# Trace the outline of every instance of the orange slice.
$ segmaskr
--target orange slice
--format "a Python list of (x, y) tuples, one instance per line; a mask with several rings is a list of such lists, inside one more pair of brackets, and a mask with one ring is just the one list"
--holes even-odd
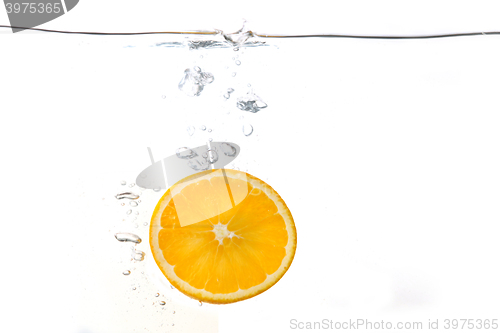
[(207, 171), (190, 176), (177, 183), (168, 190), (159, 201), (153, 213), (150, 230), (150, 244), (155, 261), (169, 282), (183, 293), (202, 302), (220, 304), (236, 302), (258, 295), (271, 287), (283, 276), (290, 266), (296, 250), (296, 230), (292, 216), (284, 201), (271, 187), (261, 180), (244, 172), (226, 169), (216, 169)]

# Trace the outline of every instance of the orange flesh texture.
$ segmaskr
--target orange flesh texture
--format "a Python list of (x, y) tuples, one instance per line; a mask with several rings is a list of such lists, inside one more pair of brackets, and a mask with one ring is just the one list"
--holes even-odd
[[(263, 192), (244, 181), (233, 179), (231, 188), (247, 191), (248, 195), (234, 207), (228, 206), (227, 201), (223, 199), (223, 193), (227, 193), (227, 186), (222, 177), (214, 177), (209, 180), (202, 180), (198, 183), (187, 186), (169, 202), (161, 217), (161, 229), (159, 233), (159, 244), (166, 261), (173, 266), (175, 274), (193, 287), (215, 293), (230, 293), (250, 288), (263, 282), (269, 274), (273, 273), (279, 268), (286, 253), (285, 247), (288, 241), (288, 235), (283, 217), (279, 214), (275, 203)], [(194, 215), (186, 218), (198, 219), (200, 222), (181, 227), (177, 211), (183, 205), (187, 205), (181, 210)], [(213, 230), (219, 223), (227, 227), (226, 237), (219, 240)], [(227, 233), (235, 233), (231, 236), (227, 238)]]

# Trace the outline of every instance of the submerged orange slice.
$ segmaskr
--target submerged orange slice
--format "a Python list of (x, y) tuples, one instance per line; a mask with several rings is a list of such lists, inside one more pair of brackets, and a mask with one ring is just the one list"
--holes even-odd
[(170, 188), (159, 201), (153, 213), (150, 230), (150, 243), (153, 255), (157, 264), (170, 283), (183, 293), (202, 302), (221, 304), (240, 301), (258, 295), (271, 287), (283, 276), (290, 266), (296, 250), (296, 230), (292, 216), (284, 201), (272, 188), (261, 180), (244, 172), (226, 169), (216, 169), (207, 171), (185, 178)]

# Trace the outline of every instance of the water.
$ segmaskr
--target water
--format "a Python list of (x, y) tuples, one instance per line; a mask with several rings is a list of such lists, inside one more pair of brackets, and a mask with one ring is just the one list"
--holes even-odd
[(135, 200), (139, 198), (139, 195), (136, 194), (131, 192), (125, 192), (123, 193), (118, 194), (114, 197), (119, 200), (124, 199), (128, 199)]
[(251, 91), (244, 96), (239, 98), (237, 102), (237, 106), (240, 110), (247, 111), (254, 113), (258, 112), (262, 109), (266, 108), (268, 106), (267, 105), (261, 98)]
[(205, 159), (199, 160), (201, 159), (195, 159), (193, 160), (189, 160), (188, 165), (190, 167), (194, 170), (197, 171), (201, 171), (208, 170), (210, 166), (207, 160)]
[(165, 301), (161, 301), (158, 303), (162, 306), (166, 305), (166, 302)]
[(124, 270), (122, 274), (126, 276), (130, 275), (131, 273), (131, 271), (129, 270), (125, 270), (125, 272)]
[(189, 96), (199, 96), (203, 90), (205, 86), (213, 82), (215, 77), (210, 73), (201, 71), (201, 68), (195, 67), (192, 69), (189, 68), (184, 71), (184, 76), (178, 86), (179, 89)]
[(132, 201), (128, 204), (133, 207), (137, 207), (138, 205), (139, 204), (135, 201)]
[(250, 136), (253, 132), (253, 126), (250, 124), (244, 124), (242, 128), (243, 134), (246, 136)]
[(236, 155), (237, 151), (237, 150), (235, 147), (228, 143), (222, 143), (221, 146), (223, 153), (227, 156), (231, 157)]
[(138, 235), (130, 233), (117, 233), (114, 235), (117, 240), (121, 242), (132, 242), (138, 244), (140, 244), (142, 241), (140, 237)]
[(216, 151), (212, 149), (210, 149), (209, 151), (208, 149), (208, 154), (206, 158), (207, 162), (211, 164), (216, 163), (218, 160), (218, 155)]
[(195, 127), (193, 126), (189, 126), (187, 127), (187, 131), (189, 135), (189, 136), (193, 136), (193, 135), (195, 132)]
[(197, 156), (197, 153), (193, 150), (187, 147), (181, 147), (176, 150), (176, 154), (178, 158), (185, 159), (189, 159), (193, 158)]
[(135, 251), (133, 254), (133, 259), (136, 261), (143, 261), (145, 256), (145, 253), (141, 251)]
[(160, 295), (161, 294), (157, 293), (156, 292), (155, 297), (159, 297)]

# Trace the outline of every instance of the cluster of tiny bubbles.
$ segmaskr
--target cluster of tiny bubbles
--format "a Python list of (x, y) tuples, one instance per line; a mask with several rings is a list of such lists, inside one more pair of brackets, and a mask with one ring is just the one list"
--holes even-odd
[(127, 276), (130, 275), (131, 271), (130, 273), (130, 270), (125, 270), (124, 272), (123, 270), (123, 275)]
[(133, 207), (137, 207), (138, 205), (139, 204), (135, 201), (130, 201), (129, 205)]
[(122, 185), (126, 185), (126, 181), (122, 180), (124, 181), (121, 181), (121, 185), (124, 186)]
[(232, 88), (228, 88), (227, 91), (227, 93), (222, 96), (226, 99), (226, 100), (230, 98), (231, 93), (235, 92), (234, 91), (234, 89)]
[(250, 124), (244, 124), (242, 128), (243, 132), (244, 135), (246, 136), (250, 136), (253, 132), (253, 126)]
[(193, 126), (188, 126), (187, 129), (188, 134), (191, 136), (195, 133), (195, 127)]

